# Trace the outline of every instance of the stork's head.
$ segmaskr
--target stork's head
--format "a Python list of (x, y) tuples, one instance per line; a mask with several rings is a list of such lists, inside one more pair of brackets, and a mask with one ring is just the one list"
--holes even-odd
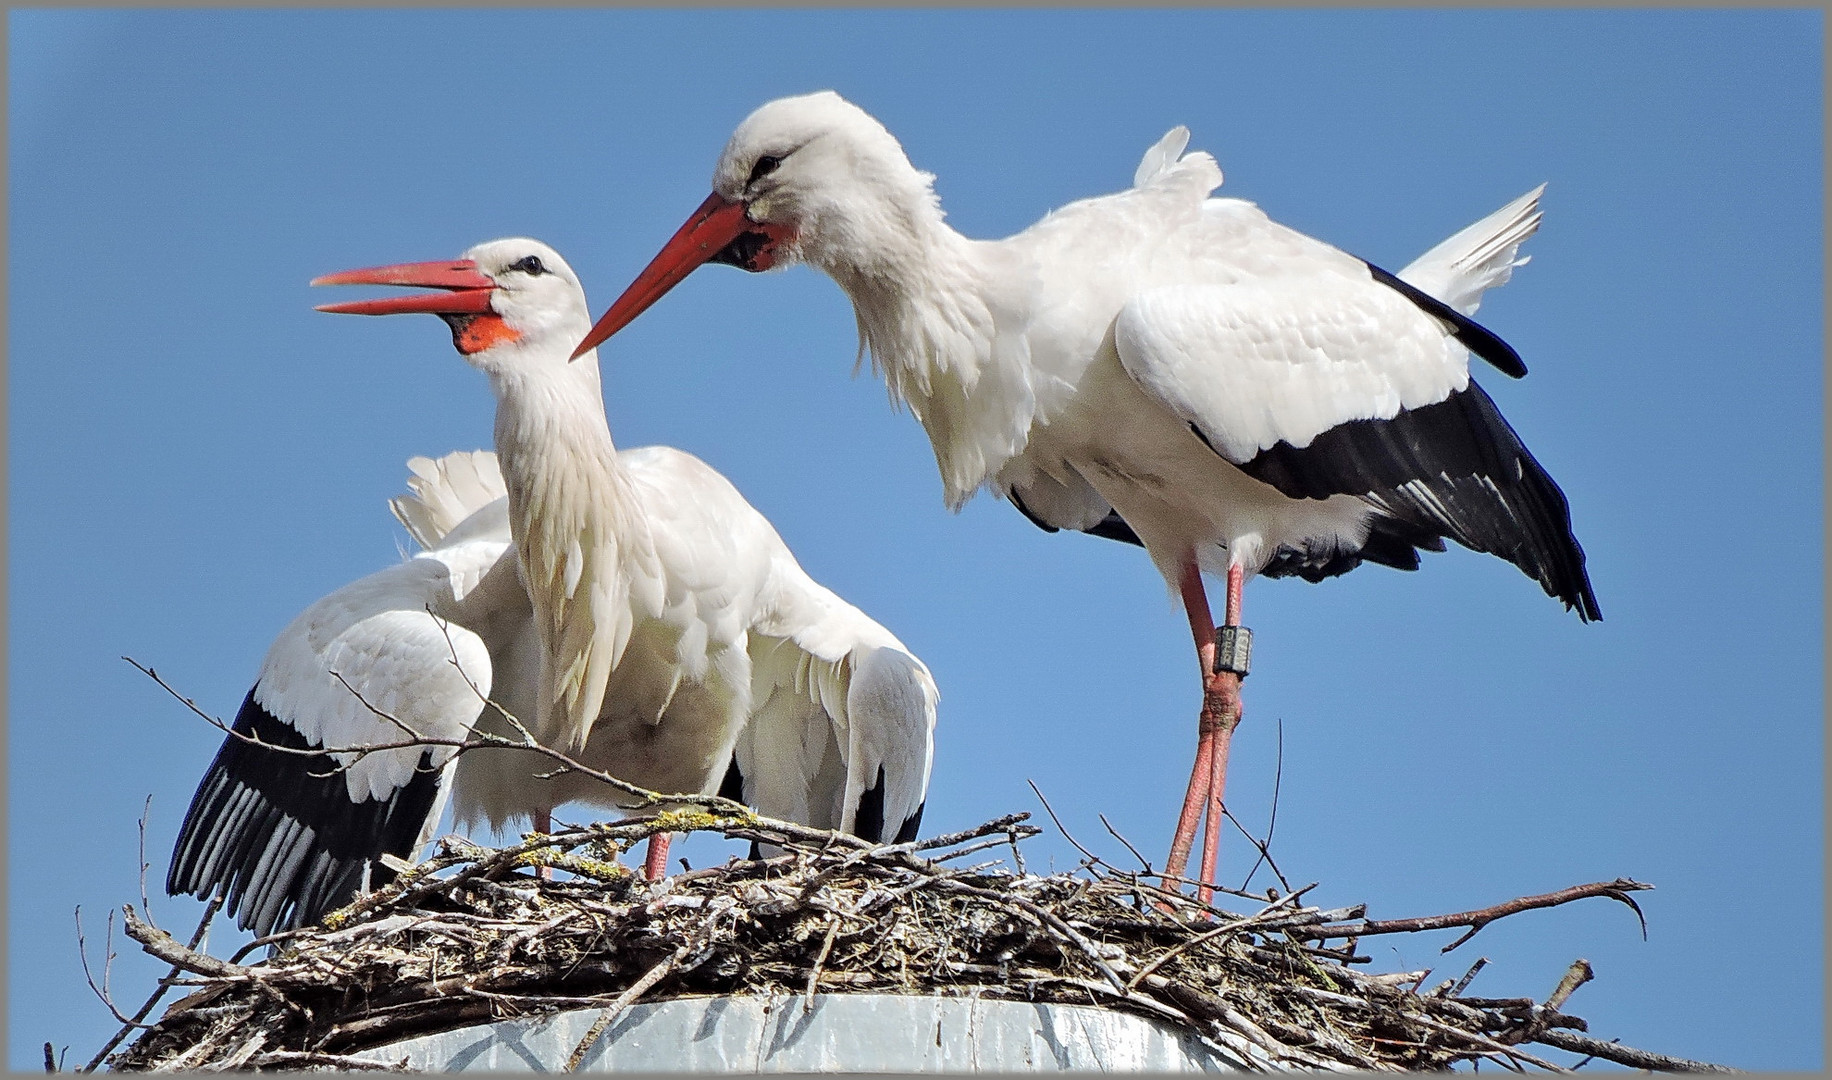
[(757, 109), (739, 125), (720, 156), (713, 174), (713, 192), (576, 347), (575, 356), (609, 338), (704, 262), (728, 263), (753, 272), (808, 262), (837, 275), (870, 261), (876, 249), (912, 235), (910, 218), (924, 213), (937, 214), (930, 175), (913, 168), (899, 143), (876, 119), (831, 91), (775, 100)]
[(322, 305), (317, 310), (335, 313), (363, 314), (434, 313), (451, 326), (454, 345), (473, 364), (488, 371), (551, 360), (565, 363), (574, 343), (590, 322), (584, 291), (572, 270), (553, 248), (530, 238), (509, 238), (479, 244), (454, 261), (401, 264), (353, 270), (313, 279), (312, 285), (380, 284), (435, 288), (440, 292)]

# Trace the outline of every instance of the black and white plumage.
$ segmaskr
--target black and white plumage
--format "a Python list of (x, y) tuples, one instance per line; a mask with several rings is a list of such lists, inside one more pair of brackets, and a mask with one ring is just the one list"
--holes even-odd
[[(504, 620), (479, 611), (473, 593), (490, 572), (510, 548), (506, 501), (492, 455), (458, 453), (436, 462), (415, 458), (409, 493), (392, 501), (398, 517), (427, 548), (422, 553), (337, 590), (310, 606), (277, 636), (231, 729), (269, 744), (294, 749), (374, 746), (405, 741), (410, 731), (436, 739), (464, 739), (492, 692), (513, 701), (517, 680), (511, 657), (533, 628), (525, 615)], [(365, 886), (393, 876), (379, 861), (384, 854), (409, 859), (428, 839), (451, 792), (451, 747), (416, 747), (372, 752), (366, 756), (286, 753), (229, 735), (205, 774), (182, 825), (165, 886), (170, 894), (226, 892), (226, 909), (257, 936), (308, 923), (349, 902)]]
[(1206, 694), (1196, 764), (1167, 869), (1180, 874), (1195, 818), (1208, 808), (1213, 846), (1229, 733), (1238, 717), (1238, 672), (1216, 671), (1217, 637), (1201, 575), (1227, 576), (1229, 623), (1238, 615), (1240, 584), (1257, 573), (1321, 580), (1369, 560), (1408, 569), (1447, 539), (1509, 559), (1585, 620), (1600, 617), (1563, 497), (1468, 374), (1471, 349), (1510, 376), (1526, 372), (1514, 350), (1470, 318), (1483, 291), (1506, 280), (1539, 219), (1536, 191), (1456, 235), (1396, 276), (1273, 221), (1251, 202), (1210, 196), (1223, 177), (1208, 153), (1184, 153), (1189, 133), (1179, 126), (1147, 151), (1128, 190), (1067, 205), (1006, 240), (969, 240), (946, 225), (931, 183), (878, 121), (830, 91), (770, 101), (741, 122), (715, 163), (712, 193), (577, 346), (595, 348), (706, 261), (757, 271), (806, 262), (826, 272), (848, 294), (874, 365), (928, 432), (950, 508), (987, 487), (1047, 531), (1078, 530), (1142, 545), (1187, 608)]
[[(430, 738), (463, 739), (472, 729), (514, 740), (522, 736), (495, 706), (533, 717), (540, 680), (540, 643), (510, 542), (508, 499), (494, 453), (478, 451), (410, 461), (409, 493), (391, 499), (391, 508), (423, 552), (334, 592), (302, 612), (276, 639), (232, 727), (237, 734), (291, 750), (378, 745), (407, 738), (382, 712)], [(449, 798), (459, 828), (504, 827), (574, 801), (614, 807), (618, 800), (596, 781), (576, 774), (554, 777), (556, 762), (543, 754), (496, 748), (473, 749), (454, 761), (446, 747), (377, 751), (339, 772), (351, 756), (278, 752), (230, 735), (207, 770), (181, 828), (167, 880), (169, 894), (226, 892), (226, 909), (257, 936), (312, 923), (393, 875), (382, 856), (411, 860), (429, 839)], [(927, 669), (876, 623), (798, 571), (791, 559), (776, 568), (782, 634), (747, 634), (752, 708), (733, 748), (726, 750), (723, 793), (767, 814), (882, 841), (912, 839), (923, 815), (938, 695)], [(662, 493), (680, 470), (699, 480), (711, 470), (679, 451), (649, 446), (621, 452), (623, 466)], [(623, 776), (627, 746), (601, 735), (576, 753), (582, 764)]]

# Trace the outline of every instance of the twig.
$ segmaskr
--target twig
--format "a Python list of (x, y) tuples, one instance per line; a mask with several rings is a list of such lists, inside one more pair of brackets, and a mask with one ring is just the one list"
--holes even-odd
[(1460, 997), (1476, 975), (1489, 961), (1487, 957), (1479, 957), (1448, 991), (1447, 996), (1451, 998)]
[(1143, 874), (1147, 876), (1153, 876), (1152, 865), (1127, 838), (1122, 835), (1108, 820), (1104, 814), (1096, 814), (1106, 831), (1122, 844), (1141, 864)]
[(614, 1000), (599, 1016), (568, 1058), (564, 1068), (566, 1072), (576, 1072), (584, 1058), (612, 1022), (625, 1008), (672, 971), (689, 951), (689, 945), (682, 945), (670, 956), (654, 966)]
[(813, 1007), (813, 1002), (822, 968), (829, 954), (838, 932), (840, 919), (830, 917), (824, 938), (810, 971), (806, 984), (803, 999), (803, 1013), (810, 1012)]
[(1297, 895), (1293, 894), (1273, 903), (1256, 915), (1220, 925), (1193, 938), (1188, 939), (1167, 950), (1144, 965), (1128, 981), (1126, 989), (1130, 990), (1134, 988), (1149, 975), (1171, 959), (1193, 947), (1226, 933), (1236, 931), (1254, 923), (1274, 908), (1289, 902)]
[[(1259, 858), (1263, 859), (1278, 879), (1282, 887), (1289, 891), (1290, 887), (1289, 883), (1271, 857), (1269, 849), (1270, 831), (1267, 841), (1263, 842), (1251, 834), (1223, 804), (1222, 811), (1224, 815), (1248, 841), (1254, 845), (1259, 852)], [(1246, 889), (1244, 882), (1241, 891)]]
[(493, 708), (519, 732), (528, 746), (537, 745), (538, 741), (524, 724), (509, 710), (486, 695), (459, 662), (456, 646), (449, 632), (450, 620), (435, 615), (430, 604), (424, 608), (440, 628), (448, 646), (448, 661), (459, 673), (473, 693), (485, 708)]
[(1491, 1051), (1505, 1054), (1550, 1072), (1565, 1071), (1548, 1061), (1522, 1051), (1518, 1047), (1508, 1045), (1481, 1033), (1453, 1026), (1425, 1015), (1412, 1014), (1405, 1017), (1406, 1021), (1418, 1023), (1450, 1036), (1462, 1039)]
[[(278, 932), (254, 939), (241, 946), (230, 958), (229, 963), (237, 964), (249, 954), (258, 948), (275, 944), (311, 931), (312, 927), (302, 927)], [(197, 946), (193, 941), (192, 948)]]
[(146, 911), (149, 922), (151, 921), (150, 902), (147, 895), (146, 882), (146, 872), (150, 865), (146, 857), (146, 832), (150, 811), (152, 796), (150, 792), (146, 798), (142, 814), (138, 821), (138, 864), (139, 889), (142, 902), (142, 910)]
[(130, 905), (124, 905), (124, 927), (128, 936), (139, 942), (147, 952), (178, 969), (213, 978), (241, 979), (250, 977), (252, 973), (249, 968), (227, 963), (180, 944), (168, 933), (150, 925), (139, 918)]
[(1580, 958), (1572, 963), (1544, 1004), (1545, 1010), (1558, 1011), (1577, 988), (1594, 978), (1593, 969), (1587, 960)]
[[(125, 1021), (122, 1027), (80, 1071), (86, 1073), (94, 1072), (120, 1042), (135, 1030), (146, 1027), (143, 1021), (174, 983), (183, 969), (175, 965), (166, 976), (160, 979), (155, 990), (133, 1016)], [(207, 903), (205, 912), (187, 947), (194, 950), (202, 943), (212, 920), (224, 903), (224, 893), (216, 892)]]
[(1111, 865), (1085, 847), (1070, 834), (1048, 801), (1034, 782), (1027, 778), (1026, 782), (1041, 803), (1052, 822), (1067, 841), (1079, 851), (1089, 861), (1090, 865)]
[(114, 1004), (108, 991), (108, 968), (112, 958), (112, 911), (107, 922), (108, 930), (104, 945), (105, 961), (103, 983), (98, 987), (87, 961), (86, 940), (82, 927), (79, 904), (75, 910), (75, 917), (80, 958), (85, 978), (91, 990), (117, 1020), (125, 1025), (140, 1026), (123, 1014)]
[(1561, 1030), (1547, 1030), (1534, 1041), (1560, 1049), (1589, 1055), (1631, 1067), (1658, 1071), (1732, 1073), (1742, 1071), (1730, 1067), (1639, 1050), (1616, 1042), (1607, 1042), (1588, 1036)]
[[(1251, 866), (1240, 887), (1243, 891), (1247, 889), (1262, 859), (1270, 863), (1269, 848), (1276, 826), (1276, 820), (1282, 777), (1283, 742), (1282, 737), (1282, 717), (1275, 724), (1277, 742), (1275, 761), (1274, 788), (1272, 793), (1267, 835), (1263, 846), (1249, 834), (1248, 839), (1253, 840), (1259, 851), (1259, 855)], [(1284, 882), (1282, 875), (1279, 875), (1282, 883), (1289, 890), (1289, 885)], [(1273, 867), (1275, 874), (1278, 868)]]
[(1636, 903), (1627, 894), (1634, 891), (1651, 890), (1654, 886), (1629, 879), (1619, 878), (1612, 881), (1579, 885), (1550, 893), (1518, 898), (1476, 910), (1446, 915), (1394, 920), (1365, 920), (1352, 924), (1299, 929), (1293, 932), (1304, 938), (1318, 940), (1341, 937), (1414, 932), (1467, 926), (1468, 931), (1440, 950), (1446, 953), (1467, 941), (1478, 931), (1496, 919), (1524, 911), (1557, 906), (1577, 900), (1595, 897), (1607, 897), (1624, 903), (1636, 913), (1645, 939), (1646, 931), (1645, 917)]

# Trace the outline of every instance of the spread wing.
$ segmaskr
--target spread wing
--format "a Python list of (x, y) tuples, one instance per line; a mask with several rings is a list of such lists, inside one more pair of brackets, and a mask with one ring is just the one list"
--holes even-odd
[(496, 501), (449, 529), (451, 543), (343, 587), (313, 604), (281, 632), (188, 809), (167, 879), (167, 892), (205, 896), (222, 889), (229, 912), (258, 935), (315, 922), (388, 873), (376, 861), (384, 854), (410, 858), (436, 823), (448, 793), (450, 747), (409, 747), (358, 754), (324, 750), (400, 743), (416, 733), (432, 738), (462, 739), (476, 720), (492, 684), (493, 662), (484, 637), (451, 618), (457, 604), (508, 551), (506, 518)]

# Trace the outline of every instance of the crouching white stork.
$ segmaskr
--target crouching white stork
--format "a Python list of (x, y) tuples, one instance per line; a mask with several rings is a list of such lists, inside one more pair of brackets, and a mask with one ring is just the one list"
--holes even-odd
[[(437, 313), (449, 323), (458, 352), (489, 377), (497, 400), (495, 443), (505, 482), (514, 551), (541, 645), (539, 676), (527, 722), (537, 739), (632, 784), (665, 794), (728, 791), (767, 813), (876, 840), (911, 839), (920, 821), (930, 770), (937, 691), (929, 672), (891, 633), (806, 575), (770, 524), (721, 475), (690, 454), (661, 446), (618, 452), (607, 426), (596, 356), (571, 359), (572, 346), (589, 327), (589, 311), (578, 278), (556, 252), (535, 240), (509, 239), (479, 245), (458, 261), (387, 266), (328, 275), (314, 284), (395, 284), (438, 288), (436, 293), (325, 305), (320, 310), (350, 314)], [(496, 774), (494, 782), (535, 794), (538, 816), (573, 798), (615, 807), (628, 800), (578, 773), (540, 780), (553, 766), (524, 752), (528, 767)], [(666, 841), (650, 851), (649, 870), (659, 873)]]
[[(1600, 618), (1563, 496), (1467, 371), (1470, 350), (1516, 378), (1526, 371), (1513, 349), (1469, 318), (1483, 290), (1506, 280), (1538, 218), (1536, 191), (1447, 242), (1398, 276), (1274, 222), (1249, 201), (1208, 197), (1223, 177), (1208, 153), (1183, 153), (1189, 133), (1176, 127), (1146, 154), (1129, 190), (1068, 205), (1005, 241), (968, 240), (946, 225), (931, 184), (880, 122), (830, 91), (770, 102), (742, 122), (717, 160), (712, 193), (581, 342), (579, 352), (601, 344), (705, 261), (756, 271), (807, 262), (828, 273), (850, 297), (875, 366), (928, 432), (951, 509), (988, 487), (1045, 530), (1079, 530), (1143, 545), (1187, 611), (1204, 683), (1197, 755), (1165, 871), (1181, 876), (1200, 817), (1210, 818), (1199, 877), (1211, 882), (1229, 740), (1240, 715), (1239, 684), (1247, 669), (1246, 632), (1239, 627), (1240, 585), (1253, 574), (1323, 579), (1369, 560), (1409, 570), (1446, 538), (1511, 561), (1585, 620)], [(1227, 578), (1226, 625), (1217, 633), (1203, 584), (1204, 571)]]
[[(409, 493), (390, 501), (395, 514), (424, 552), (339, 590), (310, 606), (279, 635), (185, 817), (166, 882), (170, 894), (225, 892), (227, 911), (258, 936), (313, 923), (394, 875), (381, 856), (409, 859), (430, 839), (449, 796), (460, 829), (529, 819), (544, 833), (552, 808), (574, 800), (609, 805), (601, 784), (578, 774), (553, 777), (558, 765), (543, 754), (497, 748), (473, 749), (452, 762), (451, 747), (381, 750), (365, 755), (288, 752), (400, 743), (412, 733), (459, 740), (474, 729), (518, 741), (523, 735), (505, 715), (532, 716), (540, 674), (540, 643), (510, 543), (508, 500), (494, 454), (479, 451), (410, 460)], [(936, 693), (925, 668), (873, 621), (797, 571), (782, 576), (799, 633), (786, 637), (751, 635), (753, 707), (720, 793), (755, 804), (763, 813), (879, 840), (913, 838), (927, 784)], [(618, 767), (616, 740), (598, 737), (576, 758), (606, 771)], [(675, 453), (646, 447), (621, 455), (639, 473)], [(666, 842), (650, 846), (649, 867), (657, 873)]]

